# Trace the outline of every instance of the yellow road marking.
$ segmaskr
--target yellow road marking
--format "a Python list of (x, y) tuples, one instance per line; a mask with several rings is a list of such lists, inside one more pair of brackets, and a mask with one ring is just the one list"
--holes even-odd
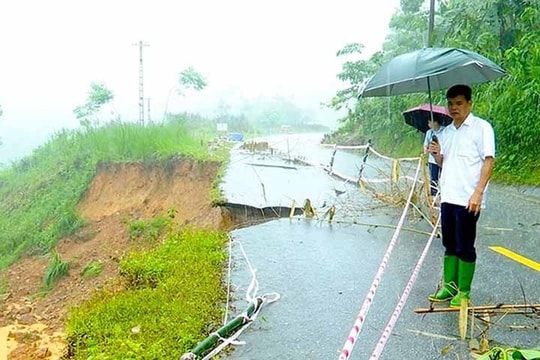
[(540, 271), (540, 263), (537, 262), (527, 258), (519, 254), (505, 248), (503, 247), (495, 246), (489, 248), (496, 252), (497, 252), (515, 261), (533, 269), (537, 271)]

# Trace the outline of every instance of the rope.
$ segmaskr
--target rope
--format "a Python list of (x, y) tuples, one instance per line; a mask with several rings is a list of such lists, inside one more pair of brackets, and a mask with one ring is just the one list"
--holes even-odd
[(246, 253), (241, 242), (237, 242), (243, 255), (251, 275), (251, 280), (249, 285), (246, 291), (246, 298), (248, 302), (252, 302), (253, 299), (258, 291), (258, 287), (259, 287), (257, 278), (256, 277), (256, 269), (252, 267), (252, 266)]
[[(368, 149), (376, 155), (384, 159), (391, 161), (395, 160), (395, 158), (390, 157), (383, 155), (379, 153), (371, 147)], [(400, 161), (409, 161), (414, 162), (412, 161), (417, 161), (421, 158), (419, 157), (410, 157), (408, 158), (399, 158)]]
[(379, 359), (379, 358), (394, 327), (408, 298), (410, 292), (416, 280), (421, 267), (437, 231), (437, 228), (440, 222), (440, 216), (439, 216), (434, 227), (432, 232), (416, 265), (398, 303), (387, 325), (378, 342), (376, 347), (371, 356), (370, 359)]
[[(198, 360), (202, 354), (200, 352), (206, 352), (203, 344), (210, 339), (212, 344), (220, 340), (222, 342), (201, 359), (203, 360), (210, 360), (230, 344), (235, 345), (242, 345), (246, 343), (236, 341), (240, 334), (256, 320), (264, 304), (269, 304), (280, 299), (280, 295), (276, 293), (267, 293), (260, 296), (256, 295), (259, 289), (258, 282), (256, 278), (256, 269), (253, 268), (241, 243), (237, 242), (246, 262), (251, 275), (251, 280), (246, 293), (246, 298), (248, 302), (248, 308), (243, 312), (228, 323), (226, 323), (217, 331), (212, 333), (192, 351), (183, 355), (180, 360)], [(223, 337), (219, 332), (221, 330), (226, 331), (228, 327), (235, 332), (227, 337)], [(227, 305), (229, 301), (229, 293), (227, 296)], [(252, 311), (250, 315), (250, 308)]]
[(365, 145), (354, 145), (348, 146), (344, 145), (328, 144), (319, 144), (323, 147), (330, 147), (338, 149), (347, 150), (360, 150), (368, 148), (370, 146), (369, 144)]
[[(365, 299), (361, 309), (343, 347), (338, 360), (344, 360), (348, 359), (353, 349), (355, 343), (362, 329), (365, 318), (366, 317), (371, 305), (380, 281), (388, 262), (389, 258), (398, 238), (399, 233), (402, 227), (414, 193), (414, 186), (412, 186), (407, 201), (395, 231), (385, 254), (373, 281), (370, 289)], [(418, 161), (415, 178), (417, 179), (420, 171), (421, 161)]]

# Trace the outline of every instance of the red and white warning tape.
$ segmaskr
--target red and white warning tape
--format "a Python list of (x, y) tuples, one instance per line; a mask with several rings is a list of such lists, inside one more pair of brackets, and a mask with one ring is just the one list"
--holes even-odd
[[(413, 185), (411, 188), (408, 198), (397, 226), (395, 230), (386, 252), (376, 274), (369, 291), (365, 299), (360, 311), (350, 332), (343, 347), (339, 356), (339, 360), (347, 360), (352, 352), (355, 343), (362, 329), (366, 317), (374, 298), (381, 279), (388, 262), (390, 256), (396, 243), (408, 211), (415, 188)], [(418, 161), (415, 177), (415, 184), (420, 172), (422, 162)]]
[(437, 233), (440, 220), (440, 216), (439, 216), (428, 241), (425, 246), (423, 251), (413, 271), (401, 297), (386, 327), (377, 343), (376, 347), (371, 356), (370, 359), (379, 359), (379, 358), (394, 327), (408, 298), (410, 292), (417, 278), (420, 269), (431, 245), (434, 238)]

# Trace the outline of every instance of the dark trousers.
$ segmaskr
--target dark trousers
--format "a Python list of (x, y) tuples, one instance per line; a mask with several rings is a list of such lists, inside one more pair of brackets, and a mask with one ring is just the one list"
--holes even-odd
[(453, 255), (466, 262), (472, 262), (476, 261), (476, 252), (474, 247), (476, 236), (477, 223), (480, 214), (474, 215), (474, 213), (470, 212), (463, 206), (446, 203), (441, 203), (441, 213), (442, 241), (446, 255)]
[(436, 164), (430, 163), (428, 163), (430, 175), (430, 183), (431, 195), (434, 196), (437, 194), (437, 189), (440, 171), (440, 167)]

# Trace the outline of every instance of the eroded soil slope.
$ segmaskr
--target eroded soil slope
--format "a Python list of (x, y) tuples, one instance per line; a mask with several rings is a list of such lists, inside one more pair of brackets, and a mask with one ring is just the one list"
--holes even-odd
[[(135, 163), (102, 165), (80, 205), (79, 210), (82, 217), (88, 221), (88, 225), (74, 236), (61, 240), (57, 248), (62, 259), (70, 262), (69, 276), (62, 279), (46, 294), (42, 293), (42, 280), (50, 258), (43, 256), (25, 257), (2, 274), (8, 280), (8, 291), (0, 300), (0, 359), (58, 359), (62, 354), (64, 345), (63, 326), (68, 308), (89, 297), (90, 293), (117, 275), (119, 258), (135, 244), (128, 239), (127, 224), (135, 219), (149, 219), (156, 215), (164, 214), (171, 208), (178, 210), (174, 220), (181, 224), (190, 224), (200, 228), (227, 229), (229, 224), (223, 219), (220, 208), (210, 206), (210, 190), (219, 168), (218, 163), (206, 163), (183, 159), (176, 159), (160, 166)], [(103, 272), (97, 277), (88, 280), (81, 277), (80, 272), (89, 261), (101, 261), (104, 265)]]

